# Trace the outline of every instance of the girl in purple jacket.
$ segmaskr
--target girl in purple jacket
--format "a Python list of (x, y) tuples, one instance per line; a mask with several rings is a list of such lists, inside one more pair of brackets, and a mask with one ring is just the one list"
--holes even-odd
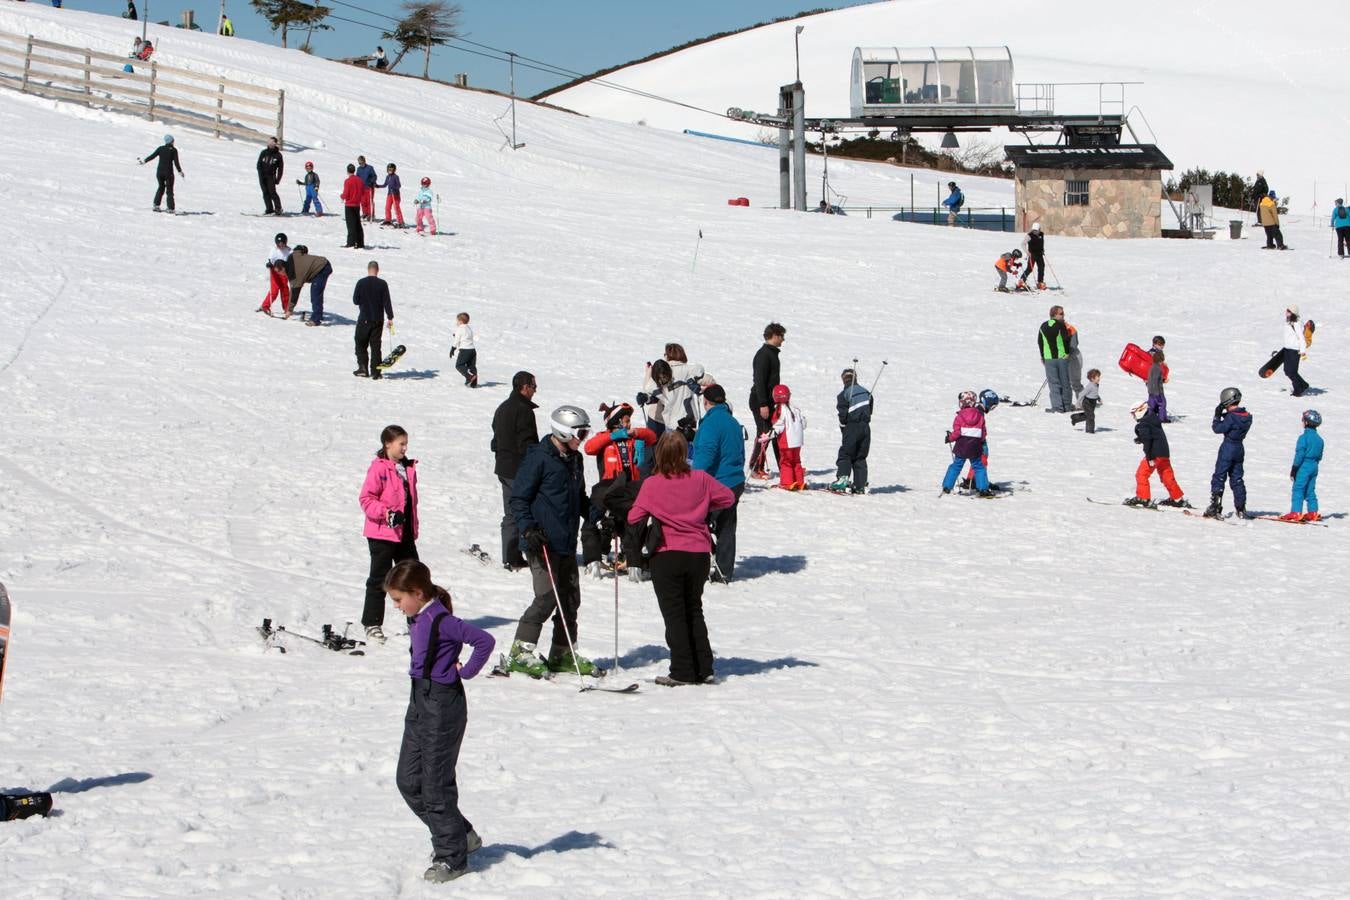
[[(406, 803), (431, 831), (434, 860), (423, 876), (429, 882), (448, 882), (467, 872), (467, 855), (482, 847), (481, 839), (459, 810), (455, 768), (468, 720), (463, 682), (477, 675), (490, 657), (496, 642), (491, 635), (454, 615), (450, 593), (432, 582), (429, 569), (417, 560), (403, 560), (384, 577), (383, 586), (409, 623), (411, 692), (396, 773), (396, 783)], [(466, 663), (459, 660), (464, 643), (472, 645), (472, 655)]]
[(415, 541), (418, 532), (416, 473), (416, 461), (407, 457), (408, 434), (399, 425), (389, 425), (380, 433), (381, 447), (367, 472), (359, 497), (365, 520), (363, 532), (368, 541), (370, 561), (362, 618), (368, 640), (383, 644), (386, 638), (382, 630), (384, 618), (384, 578), (396, 562), (419, 559)]

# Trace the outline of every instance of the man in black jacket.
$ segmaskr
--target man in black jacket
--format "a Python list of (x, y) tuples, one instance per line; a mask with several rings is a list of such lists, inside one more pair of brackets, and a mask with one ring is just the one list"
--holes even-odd
[(525, 568), (528, 564), (520, 549), (520, 537), (510, 505), (514, 478), (528, 449), (539, 442), (539, 438), (534, 411), (538, 406), (531, 401), (537, 390), (536, 378), (530, 373), (522, 370), (516, 373), (512, 380), (512, 394), (499, 405), (493, 417), (491, 447), (495, 457), (494, 472), (499, 480), (502, 490), (503, 516), (501, 522), (502, 556), (503, 567), (509, 570)]
[(377, 380), (383, 377), (378, 367), (382, 359), (382, 330), (386, 316), (392, 328), (394, 316), (387, 282), (378, 277), (379, 265), (373, 259), (368, 265), (368, 275), (357, 282), (353, 294), (353, 304), (359, 307), (359, 314), (355, 332), (355, 349), (358, 367), (352, 374), (359, 377), (368, 377)]
[[(752, 387), (749, 397), (749, 405), (757, 430), (757, 437), (769, 431), (772, 426), (770, 419), (772, 411), (772, 391), (780, 382), (779, 353), (786, 334), (784, 326), (772, 321), (763, 331), (764, 343), (755, 355), (752, 366), (753, 372)], [(779, 454), (777, 442), (771, 441), (761, 445), (752, 459), (752, 472), (755, 478), (767, 479), (766, 460), (766, 447), (772, 445), (776, 461)]]
[(1260, 226), (1259, 213), (1259, 207), (1260, 201), (1268, 195), (1269, 189), (1263, 170), (1258, 170), (1250, 192), (1251, 192), (1254, 213), (1257, 214), (1257, 221), (1255, 225)]
[(276, 137), (268, 138), (268, 146), (260, 153), (257, 163), (258, 178), (265, 205), (265, 215), (282, 215), (282, 208), (277, 188), (282, 178), (284, 167), (284, 161)]
[(143, 165), (157, 158), (157, 175), (158, 185), (153, 204), (153, 210), (159, 212), (162, 199), (167, 199), (167, 209), (171, 212), (175, 211), (174, 188), (174, 169), (176, 168), (179, 175), (183, 174), (172, 134), (165, 134), (164, 144), (139, 162)]

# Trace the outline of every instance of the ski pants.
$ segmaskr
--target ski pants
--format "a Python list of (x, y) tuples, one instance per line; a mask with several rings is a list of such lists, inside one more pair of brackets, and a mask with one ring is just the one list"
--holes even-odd
[[(954, 455), (942, 481), (942, 487), (944, 491), (950, 491), (954, 486), (961, 471), (968, 459)], [(974, 478), (974, 484), (977, 491), (986, 491), (989, 487), (987, 471), (984, 461), (978, 457), (969, 460)]]
[(261, 307), (270, 313), (271, 307), (274, 300), (280, 298), (282, 305), (283, 312), (289, 313), (291, 302), (289, 283), (284, 267), (278, 266), (269, 270), (269, 288)]
[(364, 249), (364, 234), (359, 206), (349, 205), (344, 207), (345, 220), (347, 231), (347, 235), (345, 247)]
[(1007, 284), (1008, 270), (1005, 269), (995, 264), (996, 273), (997, 271), (999, 279), (998, 290), (1007, 290)]
[[(571, 636), (573, 646), (578, 642), (577, 622), (580, 602), (578, 565), (574, 553), (556, 553), (550, 550), (548, 555), (555, 581), (550, 582), (548, 569), (542, 556), (531, 552), (526, 555), (531, 570), (534, 598), (519, 620), (515, 636), (516, 641), (538, 645), (544, 622), (552, 618), (553, 628), (551, 649), (548, 655), (553, 658), (568, 649), (567, 635)], [(565, 619), (558, 616), (558, 604), (562, 607)], [(555, 602), (554, 584), (556, 584), (557, 598)]]
[(1151, 499), (1150, 484), (1150, 476), (1155, 470), (1168, 493), (1169, 499), (1174, 500), (1181, 499), (1184, 495), (1175, 478), (1169, 457), (1158, 457), (1153, 460), (1142, 459), (1135, 473), (1136, 483), (1136, 496), (1146, 500)]
[(400, 195), (396, 194), (387, 194), (385, 206), (384, 221), (387, 223), (392, 221), (391, 216), (391, 212), (395, 214), (398, 224), (402, 227), (405, 223), (401, 208), (401, 202)]
[(1030, 280), (1031, 273), (1034, 267), (1037, 273), (1036, 280), (1037, 285), (1045, 283), (1045, 260), (1044, 255), (1032, 252), (1028, 257), (1025, 276), (1025, 280)]
[(374, 192), (374, 188), (370, 186), (365, 186), (362, 188), (361, 205), (361, 215), (365, 218), (373, 221), (373, 213), (374, 205), (373, 200)]
[(418, 207), (415, 216), (416, 229), (418, 233), (422, 232), (424, 225), (424, 219), (432, 235), (437, 234), (437, 226), (434, 214), (430, 207)]
[(1059, 412), (1067, 412), (1071, 410), (1073, 397), (1070, 380), (1070, 361), (1068, 357), (1054, 359), (1044, 359), (1043, 362), (1049, 389), (1048, 406), (1052, 409)]
[(1264, 228), (1267, 240), (1265, 248), (1269, 249), (1278, 247), (1283, 249), (1284, 243), (1281, 228), (1277, 225), (1265, 225)]
[(283, 210), (277, 190), (276, 181), (270, 174), (259, 172), (259, 184), (264, 200), (266, 213), (275, 213), (280, 214)]
[(1075, 402), (1083, 391), (1084, 387), (1082, 380), (1083, 369), (1082, 354), (1078, 351), (1072, 351), (1069, 356), (1069, 364), (1068, 368), (1069, 378), (1069, 383)]
[(502, 503), (504, 512), (500, 525), (502, 548), (501, 558), (504, 564), (509, 564), (517, 567), (527, 565), (520, 551), (520, 535), (510, 505), (511, 496), (513, 488), (513, 480), (498, 476), (502, 492)]
[(309, 213), (312, 203), (317, 216), (323, 216), (323, 207), (317, 192), (312, 185), (305, 186), (305, 195), (302, 207), (302, 213), (305, 214)]
[(1149, 412), (1156, 412), (1162, 422), (1168, 422), (1167, 406), (1165, 394), (1161, 393), (1154, 395), (1149, 395), (1147, 401), (1147, 408)]
[(311, 310), (310, 321), (321, 324), (323, 320), (324, 310), (324, 296), (327, 282), (332, 273), (331, 264), (327, 264), (316, 274), (310, 284)]
[(729, 507), (711, 512), (710, 528), (715, 540), (714, 553), (718, 570), (728, 580), (733, 577), (736, 554), (736, 533), (738, 518), (738, 505), (745, 488), (744, 481), (731, 489), (736, 501)]
[(794, 484), (804, 484), (805, 476), (804, 468), (801, 463), (801, 447), (795, 448), (779, 448), (780, 482), (780, 487), (788, 487)]
[(467, 834), (473, 827), (459, 812), (456, 766), (467, 724), (467, 704), (462, 680), (444, 684), (427, 679), (411, 679), (411, 690), (396, 771), (396, 785), (408, 806), (430, 831), (434, 858), (458, 869), (467, 865)]
[(1316, 492), (1316, 483), (1319, 467), (1318, 460), (1307, 460), (1300, 466), (1293, 480), (1291, 503), (1291, 511), (1298, 512), (1303, 512), (1305, 503), (1307, 512), (1319, 512), (1319, 507)]
[(1246, 494), (1244, 478), (1244, 464), (1245, 454), (1240, 448), (1236, 451), (1228, 451), (1228, 444), (1223, 444), (1220, 449), (1211, 482), (1211, 493), (1215, 494), (1222, 493), (1226, 480), (1231, 487), (1235, 506), (1239, 508), (1245, 508)]
[(1340, 227), (1336, 228), (1337, 246), (1337, 255), (1343, 257), (1350, 249), (1350, 226)]
[(160, 206), (162, 200), (167, 198), (167, 202), (166, 206), (169, 211), (175, 211), (174, 187), (175, 177), (171, 174), (167, 176), (157, 176), (157, 189), (154, 198), (153, 206), (157, 208)]
[(702, 607), (702, 593), (710, 571), (710, 557), (709, 553), (667, 550), (655, 554), (651, 563), (652, 582), (665, 627), (665, 639), (671, 654), (670, 677), (675, 680), (696, 683), (713, 674), (713, 657)]
[(411, 524), (405, 524), (404, 529), (405, 538), (398, 542), (367, 537), (370, 555), (370, 567), (366, 585), (361, 624), (366, 627), (383, 625), (385, 612), (384, 603), (385, 598), (384, 579), (395, 564), (407, 559), (419, 560), (417, 548), (411, 536), (412, 531)]
[(853, 488), (857, 489), (866, 487), (868, 480), (867, 458), (870, 448), (870, 422), (849, 422), (842, 429), (841, 445), (837, 458), (836, 479), (850, 477)]
[(358, 369), (373, 376), (378, 373), (377, 367), (382, 360), (382, 321), (360, 320), (357, 324), (355, 331), (355, 350)]
[(1082, 412), (1070, 415), (1072, 424), (1084, 423), (1085, 427), (1085, 433), (1095, 433), (1095, 409), (1101, 402), (1085, 396), (1082, 400)]
[(1300, 351), (1293, 349), (1285, 348), (1283, 365), (1284, 373), (1290, 380), (1292, 393), (1295, 397), (1300, 396), (1308, 389), (1309, 385), (1299, 374), (1300, 356)]
[(457, 352), (456, 370), (463, 377), (466, 385), (475, 384), (477, 376), (476, 361), (476, 349), (462, 349)]

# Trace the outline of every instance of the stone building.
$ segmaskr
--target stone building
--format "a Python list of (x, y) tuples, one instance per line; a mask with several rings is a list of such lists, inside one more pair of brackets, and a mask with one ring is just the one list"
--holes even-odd
[(1047, 235), (1119, 238), (1161, 237), (1162, 172), (1173, 168), (1171, 161), (1153, 144), (1084, 147), (1046, 146), (1007, 146), (1004, 151), (1015, 166), (1015, 207), (1018, 227), (1024, 231), (1038, 221)]

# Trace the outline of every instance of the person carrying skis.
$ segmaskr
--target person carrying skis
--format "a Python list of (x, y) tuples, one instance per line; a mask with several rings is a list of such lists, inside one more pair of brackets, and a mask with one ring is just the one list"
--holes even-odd
[(1158, 505), (1185, 508), (1191, 508), (1176, 480), (1171, 466), (1169, 445), (1162, 426), (1163, 420), (1151, 402), (1144, 402), (1133, 408), (1131, 412), (1135, 420), (1135, 443), (1142, 445), (1144, 456), (1136, 470), (1136, 491), (1134, 496), (1124, 501), (1124, 505), (1151, 507), (1150, 478), (1155, 470), (1168, 493), (1168, 499), (1160, 501)]
[[(583, 676), (597, 673), (593, 663), (575, 651), (578, 642), (579, 578), (576, 556), (579, 525), (589, 510), (580, 446), (591, 430), (587, 412), (571, 404), (556, 408), (550, 416), (550, 432), (527, 452), (513, 481), (511, 507), (531, 571), (534, 598), (519, 620), (506, 663), (506, 670), (541, 678), (546, 672), (579, 670)], [(546, 659), (535, 651), (544, 622), (553, 619), (552, 646)]]
[(806, 490), (805, 471), (801, 461), (801, 449), (804, 442), (805, 419), (799, 410), (791, 405), (791, 392), (786, 384), (777, 384), (772, 391), (772, 399), (775, 405), (770, 430), (757, 438), (761, 443), (776, 440), (780, 469), (780, 488), (795, 491)]
[(867, 457), (870, 449), (870, 421), (874, 406), (874, 398), (866, 388), (856, 383), (856, 371), (847, 367), (841, 374), (843, 388), (838, 395), (836, 404), (841, 433), (841, 445), (837, 456), (836, 481), (829, 486), (829, 490), (839, 493), (865, 494), (868, 481)]
[(1259, 224), (1264, 228), (1266, 235), (1266, 245), (1261, 249), (1273, 249), (1286, 250), (1279, 222), (1279, 213), (1276, 192), (1272, 190), (1260, 203), (1258, 209)]
[(1285, 310), (1285, 326), (1282, 333), (1284, 354), (1283, 369), (1291, 384), (1291, 392), (1293, 397), (1301, 397), (1307, 390), (1309, 385), (1299, 373), (1300, 362), (1304, 355), (1306, 344), (1304, 329), (1299, 325), (1299, 308), (1297, 304), (1292, 304)]
[(309, 326), (322, 326), (324, 310), (324, 295), (327, 282), (333, 271), (329, 260), (324, 257), (310, 254), (306, 245), (297, 245), (289, 260), (293, 273), (290, 280), (289, 291), (292, 307), (297, 306), (301, 290), (306, 283), (310, 284), (311, 312), (305, 324)]
[(364, 156), (358, 156), (357, 161), (356, 175), (361, 181), (362, 187), (361, 204), (361, 215), (363, 221), (374, 222), (373, 207), (373, 195), (378, 179), (374, 167), (369, 165)]
[(270, 137), (265, 148), (260, 153), (256, 165), (259, 183), (265, 206), (264, 215), (282, 215), (282, 205), (277, 189), (284, 171), (284, 159), (276, 138)]
[(745, 430), (732, 414), (723, 385), (713, 384), (703, 389), (704, 418), (696, 436), (691, 463), (692, 467), (709, 473), (732, 492), (735, 499), (732, 505), (715, 513), (710, 525), (715, 538), (715, 569), (709, 577), (713, 583), (727, 583), (733, 577), (736, 554), (736, 533), (738, 518), (738, 505), (745, 488)]
[(344, 248), (365, 249), (360, 207), (364, 193), (364, 185), (357, 175), (355, 165), (347, 164), (347, 174), (340, 197), (344, 204), (344, 211), (347, 234)]
[(477, 388), (476, 350), (473, 331), (469, 323), (471, 318), (467, 312), (460, 312), (456, 318), (457, 324), (450, 353), (452, 359), (458, 354), (459, 358), (455, 365), (456, 371), (460, 373), (466, 386), (472, 388)]
[(1290, 474), (1292, 484), (1291, 511), (1279, 518), (1286, 521), (1315, 522), (1321, 520), (1316, 492), (1316, 481), (1325, 443), (1317, 430), (1323, 422), (1320, 413), (1313, 409), (1303, 411), (1302, 420), (1304, 429), (1296, 443), (1295, 454)]
[(390, 212), (396, 213), (397, 219), (397, 227), (401, 228), (406, 227), (401, 209), (401, 180), (396, 173), (396, 167), (395, 163), (389, 163), (386, 168), (386, 177), (384, 183), (379, 183), (374, 187), (387, 190), (384, 218), (382, 225), (389, 226), (394, 224)]
[(184, 175), (172, 134), (164, 134), (163, 144), (138, 162), (141, 166), (157, 158), (157, 188), (153, 202), (153, 210), (159, 212), (161, 200), (165, 200), (168, 212), (175, 212), (174, 185), (174, 169), (180, 175)]
[(964, 203), (964, 196), (955, 181), (948, 182), (949, 194), (942, 202), (943, 206), (947, 208), (947, 224), (954, 227), (957, 223), (959, 213)]
[(306, 161), (304, 165), (306, 175), (303, 180), (296, 180), (296, 184), (304, 187), (305, 195), (302, 208), (302, 214), (309, 214), (312, 203), (316, 218), (323, 216), (323, 207), (318, 195), (320, 180), (314, 169), (313, 161)]
[(1337, 240), (1337, 256), (1344, 259), (1350, 247), (1350, 208), (1345, 207), (1343, 198), (1337, 198), (1331, 217), (1331, 226), (1335, 233)]
[(423, 235), (424, 220), (432, 237), (437, 235), (437, 225), (433, 209), (435, 196), (431, 188), (431, 178), (423, 177), (420, 183), (420, 189), (414, 200), (416, 211), (415, 216), (416, 234)]
[(520, 537), (511, 507), (514, 478), (527, 451), (539, 441), (534, 411), (538, 406), (531, 401), (537, 390), (536, 378), (529, 372), (521, 370), (515, 373), (512, 380), (512, 394), (495, 409), (492, 424), (492, 438), (490, 447), (494, 455), (494, 473), (498, 478), (502, 493), (503, 515), (500, 525), (503, 567), (509, 571), (526, 568), (528, 564), (520, 548)]
[(1070, 381), (1070, 335), (1064, 321), (1065, 313), (1063, 306), (1055, 305), (1050, 308), (1048, 319), (1039, 326), (1038, 343), (1049, 388), (1047, 412), (1069, 413), (1073, 404), (1073, 396)]
[[(763, 331), (764, 343), (755, 354), (752, 364), (752, 387), (749, 397), (749, 406), (756, 428), (757, 438), (763, 437), (772, 427), (770, 406), (773, 389), (780, 383), (779, 357), (786, 332), (785, 327), (776, 322), (770, 322)], [(766, 440), (758, 443), (751, 460), (752, 476), (758, 479), (767, 480), (767, 448), (772, 444)], [(779, 456), (778, 444), (772, 443), (776, 458)]]
[(277, 232), (274, 239), (274, 247), (265, 265), (269, 272), (269, 288), (264, 300), (257, 311), (271, 315), (271, 305), (274, 299), (281, 298), (284, 319), (291, 316), (291, 294), (289, 285), (291, 274), (289, 264), (292, 253), (286, 234)]
[(1252, 424), (1252, 417), (1241, 405), (1242, 393), (1237, 387), (1227, 387), (1221, 393), (1219, 404), (1215, 408), (1212, 429), (1214, 433), (1223, 435), (1211, 481), (1211, 502), (1203, 515), (1207, 518), (1222, 518), (1222, 503), (1225, 481), (1231, 485), (1236, 513), (1239, 518), (1246, 518), (1246, 494), (1244, 478), (1245, 447), (1243, 443)]
[(999, 292), (1011, 292), (1007, 285), (1007, 278), (1010, 273), (1016, 277), (1022, 256), (1021, 250), (1014, 249), (1000, 255), (994, 265), (999, 278), (999, 283), (995, 290)]
[(383, 429), (380, 436), (381, 447), (368, 468), (358, 499), (364, 515), (363, 534), (367, 540), (370, 557), (369, 574), (366, 582), (361, 623), (364, 627), (367, 640), (381, 644), (387, 640), (382, 628), (384, 617), (385, 578), (396, 563), (419, 559), (415, 542), (419, 529), (416, 460), (407, 457), (408, 434), (400, 425), (392, 424)]
[(974, 473), (974, 486), (980, 497), (991, 498), (997, 496), (990, 488), (985, 467), (982, 459), (987, 433), (984, 414), (979, 408), (977, 396), (973, 390), (961, 391), (958, 397), (959, 408), (954, 418), (952, 428), (945, 436), (945, 442), (952, 445), (952, 459), (942, 481), (942, 494), (950, 494), (965, 463), (969, 461)]
[(1025, 289), (1027, 280), (1035, 267), (1037, 274), (1035, 286), (1037, 290), (1046, 290), (1045, 277), (1044, 236), (1039, 223), (1034, 223), (1024, 241), (1024, 247), (1027, 259), (1025, 272), (1017, 287)]
[(590, 437), (583, 446), (585, 454), (596, 457), (599, 479), (590, 495), (590, 513), (582, 525), (583, 560), (589, 573), (598, 578), (601, 573), (601, 561), (615, 534), (620, 535), (622, 551), (614, 566), (616, 574), (626, 568), (633, 580), (640, 580), (639, 554), (635, 551), (634, 542), (626, 527), (626, 518), (646, 469), (646, 458), (657, 441), (657, 435), (648, 428), (632, 428), (633, 407), (626, 402), (599, 406), (607, 428)]
[(357, 282), (353, 294), (353, 304), (360, 308), (355, 331), (355, 350), (358, 367), (352, 375), (379, 380), (383, 377), (379, 367), (382, 360), (382, 332), (386, 317), (392, 330), (394, 317), (391, 298), (387, 283), (379, 277), (379, 264), (373, 260), (368, 263), (368, 275)]
[[(437, 884), (451, 881), (467, 873), (467, 856), (482, 847), (481, 838), (459, 809), (459, 790), (455, 770), (468, 720), (464, 683), (480, 673), (496, 645), (492, 635), (455, 615), (450, 592), (432, 582), (430, 570), (420, 561), (409, 559), (396, 564), (384, 579), (384, 588), (409, 624), (411, 689), (394, 781), (406, 803), (432, 834), (433, 861), (422, 877)], [(473, 647), (469, 661), (459, 661), (465, 643)]]

